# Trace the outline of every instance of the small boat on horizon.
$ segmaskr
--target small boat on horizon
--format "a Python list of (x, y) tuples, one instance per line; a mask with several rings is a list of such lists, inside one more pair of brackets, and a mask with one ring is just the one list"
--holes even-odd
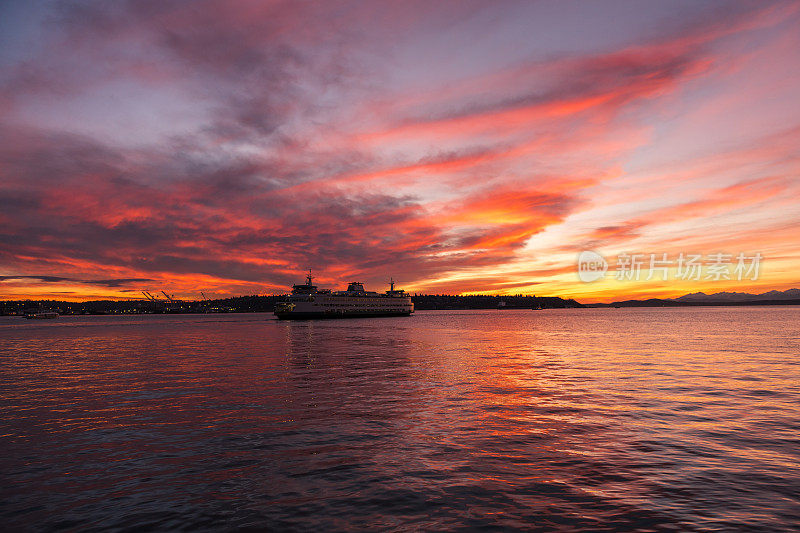
[(60, 316), (58, 312), (53, 310), (36, 310), (34, 311), (30, 311), (25, 313), (25, 319), (54, 319)]

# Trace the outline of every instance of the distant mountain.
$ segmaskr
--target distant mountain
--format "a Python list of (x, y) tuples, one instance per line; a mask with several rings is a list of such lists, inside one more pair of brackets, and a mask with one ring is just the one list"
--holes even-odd
[(800, 305), (800, 289), (795, 288), (784, 291), (778, 291), (774, 290), (759, 294), (754, 294), (739, 292), (722, 292), (711, 294), (706, 294), (702, 292), (691, 293), (674, 299), (657, 299), (616, 301), (610, 304), (588, 304), (587, 307), (650, 307), (716, 305), (746, 305), (750, 304), (767, 305)]
[(754, 294), (738, 292), (722, 292), (711, 294), (706, 294), (702, 292), (691, 293), (671, 300), (679, 302), (696, 302), (700, 301), (709, 302), (742, 302), (764, 300), (783, 300), (800, 299), (800, 289), (793, 288), (785, 291), (777, 291), (773, 290), (760, 294)]

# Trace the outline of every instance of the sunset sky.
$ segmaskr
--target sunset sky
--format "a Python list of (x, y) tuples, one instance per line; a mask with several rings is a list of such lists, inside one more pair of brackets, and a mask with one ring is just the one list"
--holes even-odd
[[(0, 299), (41, 298), (67, 299), (136, 298), (142, 289), (190, 298), (283, 292), (313, 267), (319, 285), (335, 289), (357, 279), (373, 290), (385, 290), (390, 276), (409, 292), (531, 294), (573, 297), (585, 302), (727, 290), (760, 292), (800, 287), (800, 2), (500, 2), (202, 1), (81, 2), (4, 1), (0, 5)], [(763, 255), (758, 280), (615, 280), (613, 266), (620, 253), (709, 255), (717, 253)], [(607, 258), (612, 266), (604, 280), (585, 284), (577, 278), (576, 260), (582, 250), (594, 250)]]

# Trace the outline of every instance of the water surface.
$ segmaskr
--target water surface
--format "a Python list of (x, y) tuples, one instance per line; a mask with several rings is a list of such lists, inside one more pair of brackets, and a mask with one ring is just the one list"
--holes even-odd
[(280, 322), (265, 314), (64, 317), (48, 322), (0, 316), (0, 521), (10, 530), (224, 530), (280, 528), (297, 530), (518, 528), (524, 530), (769, 531), (796, 529), (800, 517), (800, 309), (788, 307), (740, 308), (595, 309), (420, 312), (407, 318)]

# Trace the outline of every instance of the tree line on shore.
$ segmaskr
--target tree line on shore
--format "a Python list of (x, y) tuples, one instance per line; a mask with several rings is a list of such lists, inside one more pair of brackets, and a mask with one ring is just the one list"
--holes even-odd
[[(272, 312), (276, 303), (285, 297), (281, 295), (252, 295), (221, 299), (188, 301), (106, 300), (75, 302), (48, 300), (12, 300), (0, 301), (0, 315), (20, 315), (31, 309), (56, 310), (62, 314), (100, 314), (200, 313), (249, 312)], [(498, 295), (436, 295), (414, 294), (412, 298), (416, 310), (500, 309), (576, 308), (584, 306), (575, 300), (556, 297), (543, 297), (527, 295), (504, 296)]]

